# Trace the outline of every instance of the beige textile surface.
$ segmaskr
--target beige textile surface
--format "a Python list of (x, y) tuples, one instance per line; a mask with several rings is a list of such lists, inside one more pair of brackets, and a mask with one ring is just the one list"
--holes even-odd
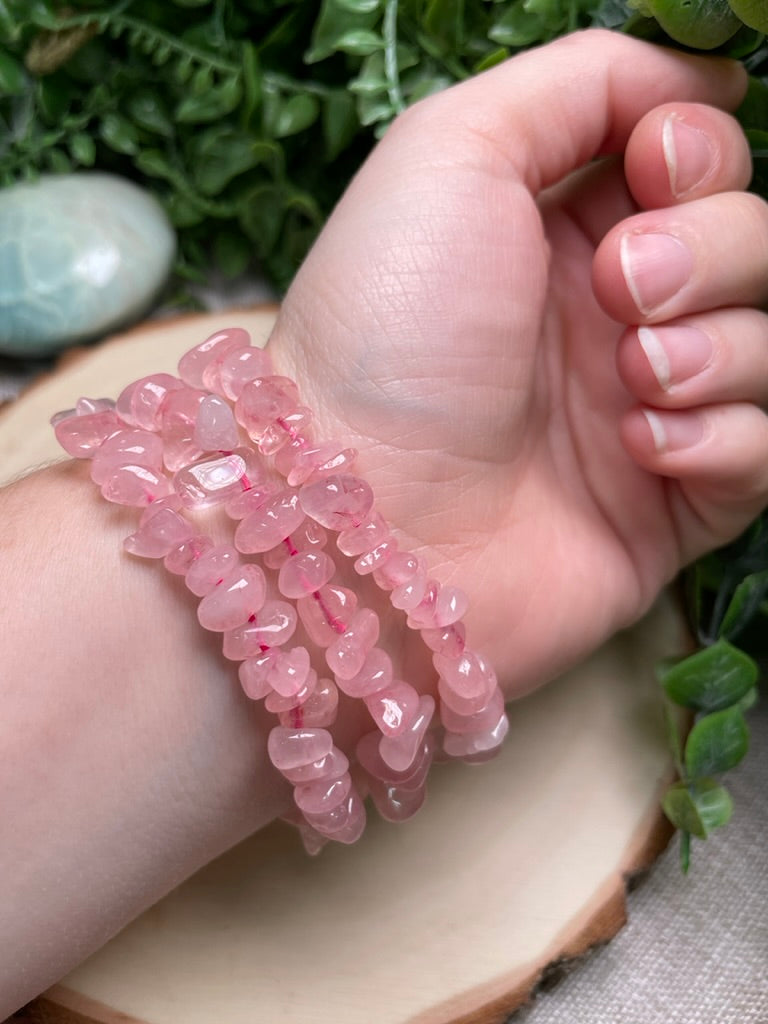
[(513, 1024), (768, 1024), (768, 701), (764, 694), (762, 703), (748, 714), (753, 739), (747, 759), (726, 780), (734, 798), (735, 816), (725, 830), (694, 846), (691, 870), (687, 878), (681, 877), (675, 841), (628, 901), (629, 920), (623, 931), (531, 1006), (513, 1016)]

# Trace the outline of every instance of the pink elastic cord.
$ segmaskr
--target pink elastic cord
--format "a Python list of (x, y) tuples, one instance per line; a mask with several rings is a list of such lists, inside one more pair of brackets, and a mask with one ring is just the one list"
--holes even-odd
[[(376, 508), (370, 486), (352, 471), (357, 452), (338, 443), (313, 440), (311, 411), (302, 405), (295, 382), (274, 372), (269, 356), (241, 328), (228, 328), (211, 336), (180, 359), (178, 378), (163, 373), (145, 377), (125, 388), (117, 400), (80, 398), (76, 407), (51, 418), (58, 441), (70, 455), (91, 460), (91, 475), (107, 500), (144, 509), (136, 531), (124, 541), (130, 554), (162, 560), (200, 600), (197, 615), (203, 628), (222, 633), (224, 657), (239, 663), (238, 676), (248, 698), (262, 701), (279, 722), (270, 732), (267, 751), (274, 766), (294, 787), (295, 812), (286, 818), (299, 827), (307, 851), (315, 853), (329, 840), (354, 843), (365, 826), (364, 797), (369, 794), (382, 817), (397, 822), (412, 816), (424, 802), (427, 771), (436, 754), (477, 763), (495, 755), (509, 729), (502, 696), (491, 664), (467, 645), (463, 617), (469, 604), (464, 592), (431, 578), (419, 557), (403, 549)], [(336, 563), (325, 550), (329, 534), (336, 534), (336, 548), (359, 577), (370, 577), (427, 645), (436, 674), (438, 701), (395, 676), (391, 658), (379, 644), (379, 615), (360, 603), (360, 594), (336, 580)], [(348, 754), (336, 747), (331, 730), (341, 700), (362, 699), (374, 726)], [(236, 524), (232, 544), (217, 544), (194, 525), (194, 511), (220, 505)], [(288, 646), (298, 628), (301, 643)]]

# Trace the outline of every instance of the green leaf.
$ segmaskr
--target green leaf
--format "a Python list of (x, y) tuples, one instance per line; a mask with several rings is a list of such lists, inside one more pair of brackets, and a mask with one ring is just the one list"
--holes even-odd
[(211, 87), (202, 95), (192, 93), (184, 98), (177, 107), (175, 113), (175, 120), (182, 123), (206, 123), (217, 120), (235, 109), (240, 101), (242, 94), (242, 86), (238, 77), (232, 76), (223, 81), (220, 85)]
[[(347, 39), (347, 46), (351, 38), (354, 46), (355, 32), (371, 32), (378, 19), (378, 12), (376, 8), (369, 11), (352, 11), (339, 0), (323, 0), (320, 13), (314, 25), (310, 47), (304, 57), (306, 63), (311, 64), (325, 59), (341, 48), (340, 41)], [(380, 40), (374, 49), (383, 44)]]
[(225, 277), (236, 277), (245, 272), (254, 255), (254, 249), (249, 240), (242, 233), (233, 230), (219, 232), (214, 238), (213, 253), (215, 263)]
[(499, 47), (487, 54), (473, 66), (473, 73), (480, 73), (493, 67), (507, 59), (510, 55), (510, 51), (505, 47)]
[(758, 612), (761, 604), (768, 593), (768, 569), (763, 571), (751, 574), (742, 580), (735, 590), (719, 628), (719, 636), (727, 637), (732, 639), (748, 626)]
[(0, 97), (20, 94), (25, 91), (27, 84), (27, 76), (22, 64), (9, 54), (0, 49)]
[(68, 112), (77, 94), (76, 86), (63, 74), (55, 73), (38, 80), (37, 85), (37, 101), (39, 110), (49, 124), (58, 125)]
[(665, 814), (676, 828), (705, 840), (713, 829), (724, 826), (730, 819), (733, 807), (730, 796), (725, 788), (712, 779), (701, 779), (691, 787), (682, 782), (674, 785), (667, 791), (662, 804)]
[(260, 106), (262, 98), (262, 79), (257, 50), (251, 41), (247, 40), (243, 42), (242, 61), (243, 89), (243, 100), (240, 118), (241, 125), (245, 127), (251, 124), (254, 114)]
[(83, 166), (90, 167), (95, 163), (96, 151), (95, 144), (91, 136), (83, 132), (79, 132), (71, 135), (68, 140), (68, 147), (71, 155), (75, 162)]
[(174, 126), (164, 102), (158, 92), (149, 88), (140, 88), (129, 96), (126, 103), (126, 109), (131, 118), (139, 127), (165, 138), (171, 138), (174, 134)]
[(384, 43), (383, 38), (377, 33), (371, 30), (363, 29), (354, 29), (345, 33), (338, 38), (334, 48), (348, 54), (359, 56), (366, 56), (383, 47)]
[(107, 113), (101, 119), (99, 125), (99, 134), (101, 138), (110, 148), (119, 153), (130, 155), (136, 155), (139, 151), (139, 137), (136, 128), (128, 119), (117, 113)]
[(379, 11), (382, 5), (382, 0), (337, 0), (337, 6), (342, 9), (357, 14), (370, 14)]
[(52, 148), (46, 152), (46, 159), (49, 167), (52, 172), (58, 174), (63, 174), (71, 172), (72, 168), (72, 163), (68, 156), (60, 149)]
[(312, 125), (319, 115), (320, 105), (316, 97), (306, 94), (299, 94), (288, 98), (277, 97), (272, 100), (268, 109), (268, 120), (266, 126), (267, 132), (277, 139), (287, 137), (303, 131)]
[(731, 706), (741, 699), (757, 682), (758, 668), (754, 660), (725, 640), (719, 640), (714, 644), (670, 666), (660, 666), (658, 671), (660, 680), (668, 697), (677, 704), (699, 711), (714, 711)]
[(328, 161), (335, 159), (351, 142), (359, 125), (354, 98), (346, 90), (338, 89), (330, 92), (323, 103), (322, 114), (322, 125), (325, 144), (325, 154)]
[(527, 12), (522, 4), (517, 0), (513, 6), (509, 7), (488, 32), (488, 37), (493, 41), (499, 44), (515, 48), (525, 47), (542, 40), (542, 20), (537, 14)]
[(358, 97), (357, 112), (361, 125), (366, 126), (389, 120), (394, 117), (396, 112), (387, 95), (378, 96), (371, 96), (365, 95)]
[(423, 20), (424, 27), (437, 44), (443, 53), (459, 53), (463, 45), (465, 0), (429, 0)]
[(204, 219), (205, 215), (201, 208), (190, 201), (188, 197), (178, 193), (174, 193), (165, 199), (163, 204), (174, 227), (185, 228), (200, 224)]
[(256, 245), (260, 254), (269, 253), (276, 245), (283, 223), (285, 214), (284, 195), (281, 187), (270, 184), (265, 184), (250, 190), (241, 207), (240, 222), (247, 235)]
[(755, 706), (759, 700), (759, 691), (757, 687), (753, 687), (739, 700), (735, 706), (744, 713), (745, 713)]
[(698, 721), (689, 734), (685, 748), (685, 765), (688, 775), (693, 778), (722, 773), (736, 766), (746, 754), (749, 744), (749, 732), (741, 710), (737, 708), (730, 708), (704, 716)]
[(135, 161), (138, 169), (149, 176), (162, 178), (172, 182), (176, 181), (179, 177), (179, 172), (171, 164), (161, 150), (149, 149), (140, 152)]
[(192, 169), (192, 176), (196, 186), (204, 195), (213, 196), (217, 195), (237, 176), (256, 166), (259, 162), (259, 157), (254, 148), (253, 141), (250, 136), (227, 124), (222, 124), (205, 129), (191, 141), (188, 156), (188, 164)]

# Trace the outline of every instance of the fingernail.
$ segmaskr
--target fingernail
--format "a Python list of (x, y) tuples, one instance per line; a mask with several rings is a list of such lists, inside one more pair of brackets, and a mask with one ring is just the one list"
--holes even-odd
[(664, 233), (625, 234), (620, 241), (620, 262), (627, 286), (639, 311), (647, 316), (675, 295), (688, 280), (693, 269), (693, 258), (687, 246), (677, 238)]
[(673, 385), (688, 380), (703, 370), (710, 363), (713, 353), (713, 345), (711, 339), (701, 330), (685, 326), (651, 328), (645, 326), (637, 328), (637, 337), (661, 389), (666, 391)]
[(676, 198), (680, 198), (697, 186), (707, 177), (715, 163), (715, 152), (706, 134), (682, 121), (675, 113), (665, 119), (662, 130), (662, 144), (664, 159), (667, 167), (671, 192)]
[(662, 453), (690, 448), (697, 444), (704, 435), (704, 425), (700, 416), (693, 412), (675, 413), (661, 413), (644, 408), (643, 413), (650, 429), (657, 452)]

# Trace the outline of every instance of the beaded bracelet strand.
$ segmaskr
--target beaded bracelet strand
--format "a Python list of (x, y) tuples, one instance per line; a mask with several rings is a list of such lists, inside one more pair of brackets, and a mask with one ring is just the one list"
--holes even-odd
[[(438, 748), (444, 756), (477, 763), (494, 755), (509, 727), (493, 668), (467, 645), (462, 618), (469, 604), (463, 592), (430, 578), (420, 558), (402, 549), (374, 505), (373, 492), (363, 479), (351, 473), (357, 453), (336, 442), (314, 442), (310, 429), (313, 414), (301, 404), (295, 382), (274, 373), (268, 353), (252, 346), (248, 333), (232, 327), (211, 336), (180, 359), (178, 377), (159, 373), (129, 384), (116, 399), (80, 399), (75, 407), (51, 417), (58, 441), (70, 455), (91, 460), (91, 475), (107, 500), (143, 508), (138, 528), (123, 545), (130, 554), (159, 559), (199, 597), (198, 618), (204, 628), (222, 633), (224, 657), (239, 662), (238, 675), (245, 693), (279, 718), (268, 738), (269, 759), (293, 786), (296, 812), (287, 818), (299, 827), (306, 849), (315, 854), (327, 840), (354, 843), (365, 826), (364, 796), (369, 794), (383, 818), (397, 822), (414, 814), (424, 802), (427, 771)], [(427, 644), (437, 676), (438, 702), (393, 675), (391, 658), (379, 645), (379, 618), (351, 589), (334, 584), (335, 563), (325, 551), (329, 532), (337, 533), (336, 546), (359, 576), (370, 576)], [(350, 757), (336, 746), (329, 728), (336, 720), (340, 691), (347, 699), (362, 699), (376, 728), (363, 736)], [(232, 544), (216, 544), (185, 515), (218, 504), (236, 524)], [(300, 622), (309, 641), (305, 645), (284, 649)], [(243, 442), (243, 430), (255, 447)]]

